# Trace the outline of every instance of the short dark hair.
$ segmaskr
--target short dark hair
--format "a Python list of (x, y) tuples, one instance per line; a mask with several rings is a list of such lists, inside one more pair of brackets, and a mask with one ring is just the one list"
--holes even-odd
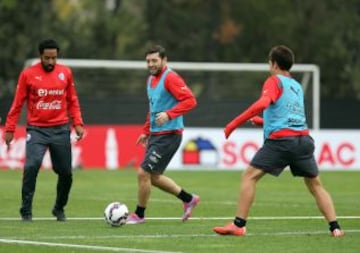
[(51, 39), (47, 39), (42, 41), (39, 44), (38, 49), (40, 54), (43, 54), (44, 50), (47, 49), (56, 49), (58, 53), (60, 50), (58, 43), (55, 40)]
[(291, 49), (283, 45), (277, 45), (279, 46), (274, 46), (270, 51), (269, 56), (269, 60), (274, 63), (275, 62), (276, 62), (281, 70), (284, 70), (289, 71), (294, 63), (295, 59), (294, 54)]
[(167, 56), (166, 53), (166, 51), (164, 47), (160, 45), (153, 45), (151, 46), (146, 50), (145, 55), (146, 57), (148, 54), (159, 53), (160, 58), (162, 58), (162, 59)]

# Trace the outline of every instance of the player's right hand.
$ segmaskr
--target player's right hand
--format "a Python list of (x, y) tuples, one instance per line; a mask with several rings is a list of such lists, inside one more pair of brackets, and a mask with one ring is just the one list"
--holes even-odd
[(230, 136), (234, 129), (231, 124), (228, 124), (224, 129), (225, 138), (228, 139), (229, 135)]

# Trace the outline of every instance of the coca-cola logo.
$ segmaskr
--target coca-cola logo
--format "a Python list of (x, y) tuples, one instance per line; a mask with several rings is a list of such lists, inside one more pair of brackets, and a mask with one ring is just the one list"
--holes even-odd
[(60, 100), (55, 100), (51, 102), (40, 101), (37, 103), (36, 108), (39, 110), (61, 110), (62, 106), (61, 107), (62, 103)]

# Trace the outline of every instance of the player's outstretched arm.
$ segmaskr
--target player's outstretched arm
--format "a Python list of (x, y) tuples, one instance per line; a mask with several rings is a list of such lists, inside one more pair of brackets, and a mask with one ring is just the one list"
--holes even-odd
[(269, 106), (271, 102), (271, 98), (267, 96), (262, 96), (247, 109), (242, 113), (226, 125), (225, 129), (224, 130), (226, 140), (236, 128), (244, 123), (253, 117), (259, 114), (260, 113)]

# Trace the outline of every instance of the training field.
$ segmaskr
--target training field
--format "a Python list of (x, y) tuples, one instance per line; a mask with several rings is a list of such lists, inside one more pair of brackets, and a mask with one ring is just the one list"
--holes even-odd
[(113, 201), (122, 201), (133, 211), (136, 201), (136, 172), (132, 169), (118, 171), (78, 170), (74, 172), (74, 183), (66, 212), (68, 219), (66, 223), (57, 222), (50, 214), (54, 199), (56, 180), (55, 173), (43, 170), (39, 174), (33, 209), (33, 223), (21, 222), (19, 216), (21, 170), (9, 171), (0, 171), (0, 252), (34, 252), (39, 253), (52, 252), (56, 253), (83, 252), (111, 252), (150, 253), (154, 252), (173, 253), (177, 252), (192, 253), (226, 252), (299, 253), (311, 252), (328, 253), (360, 253), (360, 175), (359, 171), (333, 172), (322, 172), (322, 181), (333, 197), (341, 224), (347, 235), (343, 238), (331, 238), (328, 230), (328, 226), (321, 216), (312, 198), (305, 188), (301, 178), (292, 178), (289, 172), (285, 172), (278, 178), (267, 176), (260, 182), (254, 204), (248, 222), (248, 234), (244, 237), (220, 236), (213, 233), (212, 228), (232, 220), (235, 213), (241, 171), (172, 171), (166, 172), (188, 191), (195, 192), (202, 197), (189, 222), (183, 223), (180, 218), (183, 212), (182, 205), (178, 199), (162, 192), (157, 189), (153, 189), (147, 212), (147, 223), (139, 225), (128, 225), (118, 228), (109, 227), (103, 220), (103, 211), (107, 204)]

